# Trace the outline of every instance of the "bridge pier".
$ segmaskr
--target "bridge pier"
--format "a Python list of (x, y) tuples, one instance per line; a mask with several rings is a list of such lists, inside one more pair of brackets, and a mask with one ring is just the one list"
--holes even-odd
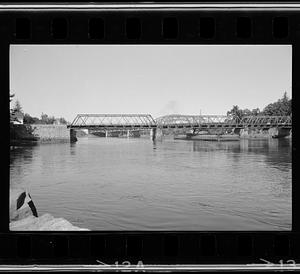
[(108, 130), (106, 130), (105, 132), (105, 136), (107, 139), (108, 135)]
[(152, 128), (150, 131), (150, 139), (153, 141), (157, 140), (156, 139), (156, 131), (157, 129), (156, 128)]
[(286, 137), (290, 135), (290, 129), (284, 128), (279, 128), (273, 127), (268, 130), (270, 135), (274, 138), (282, 138)]
[(158, 137), (161, 141), (163, 137), (163, 130), (160, 128), (156, 128), (156, 140)]
[(234, 128), (233, 133), (239, 135), (240, 135), (241, 131), (241, 128)]
[(128, 139), (130, 136), (130, 130), (127, 130), (127, 134), (126, 135)]
[(139, 138), (141, 135), (141, 134), (140, 130), (135, 130), (131, 131), (131, 136), (135, 138)]
[(77, 141), (76, 132), (77, 131), (71, 128), (70, 129), (70, 142), (73, 143)]

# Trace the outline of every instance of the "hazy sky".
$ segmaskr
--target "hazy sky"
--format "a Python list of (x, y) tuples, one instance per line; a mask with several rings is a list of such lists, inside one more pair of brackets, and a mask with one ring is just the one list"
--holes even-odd
[(259, 107), (260, 109), (282, 97), (285, 90), (291, 98), (292, 72), (292, 46), (275, 45), (269, 46), (222, 46), (200, 45), (62, 45), (12, 45), (10, 49), (10, 90), (20, 102), (25, 113), (38, 117), (43, 113), (57, 117), (63, 117), (71, 122), (78, 113), (149, 113), (155, 118), (162, 115), (179, 113), (184, 114), (207, 114), (219, 114), (224, 115), (234, 105), (251, 109)]

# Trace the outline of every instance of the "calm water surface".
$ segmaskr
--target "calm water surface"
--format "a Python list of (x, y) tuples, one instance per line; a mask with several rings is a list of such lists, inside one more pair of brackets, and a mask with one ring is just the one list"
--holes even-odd
[(93, 230), (290, 230), (292, 221), (291, 212), (292, 176), (291, 139), (245, 140), (229, 142), (216, 142), (173, 140), (158, 141), (154, 144), (148, 139), (139, 138), (135, 139), (84, 137), (74, 144), (44, 144), (31, 147), (24, 147), (11, 151), (10, 180), (11, 188), (21, 186), (28, 189), (40, 215), (46, 213), (65, 218), (75, 225)]

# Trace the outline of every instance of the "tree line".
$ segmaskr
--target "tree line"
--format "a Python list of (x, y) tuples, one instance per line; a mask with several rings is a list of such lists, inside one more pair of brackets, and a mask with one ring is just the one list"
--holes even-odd
[[(250, 110), (246, 108), (247, 109), (241, 109), (236, 105), (233, 106), (231, 110), (227, 111), (227, 116), (241, 118), (245, 116), (292, 116), (292, 100), (288, 97), (286, 91), (282, 98), (273, 103), (268, 104), (262, 111), (258, 108)], [(17, 118), (13, 115), (18, 112), (24, 115), (23, 122), (25, 124), (53, 124), (57, 120), (62, 124), (66, 124), (68, 123), (63, 117), (57, 118), (53, 116), (49, 116), (46, 114), (42, 113), (40, 118), (36, 117), (33, 117), (27, 113), (24, 114), (21, 104), (17, 99), (14, 106), (10, 111), (10, 122), (17, 121)], [(10, 98), (10, 103), (15, 95), (11, 93)]]
[[(16, 117), (15, 116), (16, 113), (21, 113), (24, 115), (23, 118), (23, 123), (26, 124), (53, 124), (57, 119), (60, 123), (61, 124), (67, 124), (68, 122), (63, 117), (57, 118), (53, 116), (48, 116), (47, 114), (43, 113), (42, 113), (40, 118), (36, 117), (33, 117), (27, 113), (24, 113), (21, 105), (19, 101), (20, 100), (16, 100), (13, 108), (10, 109), (10, 122), (18, 121), (18, 118)], [(12, 94), (10, 96), (10, 102), (11, 102), (13, 97), (16, 95)]]
[(273, 103), (268, 104), (262, 111), (258, 108), (252, 109), (254, 110), (245, 109), (241, 109), (236, 105), (235, 104), (231, 110), (227, 112), (227, 116), (236, 117), (241, 118), (245, 116), (291, 116), (292, 114), (292, 99), (289, 99), (286, 92), (285, 91), (282, 98)]

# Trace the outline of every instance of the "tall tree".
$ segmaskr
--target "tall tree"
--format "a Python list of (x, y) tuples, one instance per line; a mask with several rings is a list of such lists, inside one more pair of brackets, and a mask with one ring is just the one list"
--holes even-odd
[[(10, 124), (14, 123), (12, 122), (15, 121), (15, 117), (13, 117), (13, 110), (14, 109), (10, 108)], [(15, 96), (15, 94), (11, 94), (10, 93), (9, 98), (10, 103), (12, 101), (14, 96)]]
[(48, 115), (43, 113), (41, 115), (41, 121), (43, 124), (47, 124), (48, 119)]
[(292, 114), (292, 107), (291, 109), (292, 103), (292, 99), (289, 99), (286, 92), (285, 92), (282, 98), (275, 102), (268, 105), (264, 108), (263, 113), (264, 115), (275, 116), (288, 116)]
[(24, 116), (23, 123), (26, 124), (38, 124), (40, 123), (40, 119), (36, 117), (31, 117), (30, 115), (26, 113)]
[(67, 122), (62, 116), (60, 119), (59, 117), (59, 122), (62, 124), (67, 124)]
[(19, 112), (23, 113), (22, 107), (19, 101), (20, 100), (16, 100), (13, 110), (15, 111), (13, 112)]
[(260, 109), (258, 108), (256, 108), (251, 111), (251, 115), (256, 116), (260, 115)]
[(11, 94), (9, 95), (10, 97), (9, 101), (10, 100), (11, 103), (13, 96), (14, 98), (15, 94)]
[(240, 108), (239, 110), (239, 107), (236, 105), (235, 104), (231, 110), (227, 112), (227, 116), (231, 116), (235, 118), (240, 118), (238, 119), (242, 118), (243, 114), (243, 112)]
[[(21, 112), (22, 114), (22, 108), (20, 103), (19, 100), (16, 100), (14, 107), (10, 109), (10, 124), (14, 124), (12, 123), (16, 121), (19, 122), (20, 122), (15, 116), (15, 115), (17, 112)], [(10, 99), (9, 97), (10, 102), (12, 101), (14, 96), (16, 95), (14, 94), (10, 94)]]

